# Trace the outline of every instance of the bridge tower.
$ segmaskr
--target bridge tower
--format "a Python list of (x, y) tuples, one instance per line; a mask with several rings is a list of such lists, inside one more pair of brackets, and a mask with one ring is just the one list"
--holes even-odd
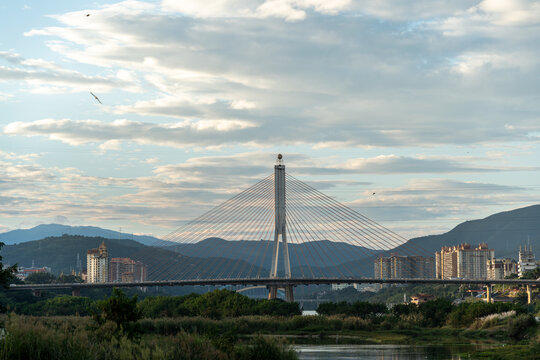
[[(276, 165), (274, 167), (274, 178), (275, 184), (274, 188), (275, 198), (275, 227), (273, 252), (271, 264), (270, 278), (276, 278), (277, 276), (279, 259), (279, 247), (280, 238), (282, 243), (283, 257), (286, 278), (291, 278), (291, 272), (289, 255), (286, 232), (286, 211), (285, 194), (286, 190), (285, 185), (285, 166), (283, 163), (283, 156), (278, 153)], [(286, 301), (290, 302), (294, 301), (293, 289), (292, 285), (285, 285), (285, 293)], [(269, 289), (268, 299), (275, 299), (277, 296), (277, 286), (271, 285)]]

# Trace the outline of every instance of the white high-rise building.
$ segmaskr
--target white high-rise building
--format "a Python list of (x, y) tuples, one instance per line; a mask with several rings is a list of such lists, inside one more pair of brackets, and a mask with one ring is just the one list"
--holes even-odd
[(521, 278), (525, 272), (536, 269), (537, 265), (533, 251), (530, 245), (528, 249), (526, 245), (523, 250), (520, 245), (519, 255), (518, 268), (518, 274)]
[(108, 282), (109, 272), (109, 261), (107, 247), (103, 241), (102, 244), (96, 249), (92, 249), (87, 251), (87, 283), (103, 283)]
[(504, 259), (488, 259), (486, 264), (487, 268), (487, 279), (492, 280), (504, 279), (506, 277), (512, 274), (517, 274), (518, 271), (517, 264), (513, 259), (506, 258)]
[(440, 252), (436, 252), (436, 277), (440, 279), (462, 278), (463, 279), (487, 279), (488, 276), (486, 264), (488, 260), (494, 258), (494, 250), (488, 248), (488, 244), (480, 243), (477, 247), (473, 247), (469, 244), (465, 243), (457, 246), (447, 247), (443, 247)]

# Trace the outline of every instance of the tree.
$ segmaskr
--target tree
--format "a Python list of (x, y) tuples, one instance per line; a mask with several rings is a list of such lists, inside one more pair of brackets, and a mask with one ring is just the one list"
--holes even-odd
[(82, 283), (83, 281), (81, 277), (76, 275), (66, 275), (62, 273), (57, 279), (56, 282), (61, 283)]
[(124, 328), (128, 323), (136, 321), (141, 318), (141, 314), (137, 307), (137, 296), (130, 298), (125, 295), (124, 292), (117, 288), (114, 288), (111, 296), (107, 299), (97, 302), (96, 305), (98, 312), (93, 315), (94, 319), (99, 325), (103, 324), (107, 321), (112, 321), (116, 324), (118, 329)]
[(30, 284), (49, 284), (55, 282), (56, 278), (53, 274), (46, 272), (37, 272), (29, 275), (24, 279), (25, 283)]
[[(0, 287), (6, 289), (8, 288), (11, 281), (15, 278), (15, 274), (17, 270), (17, 265), (15, 265), (8, 267), (4, 269), (2, 261), (2, 257), (0, 255)], [(1, 242), (0, 242), (0, 250), (5, 244)]]
[(423, 315), (423, 325), (429, 327), (439, 327), (444, 325), (450, 313), (455, 308), (449, 300), (445, 299), (436, 299), (434, 300), (428, 301), (419, 305), (419, 313)]
[(525, 279), (536, 279), (540, 278), (540, 267), (535, 268), (537, 269), (530, 270), (524, 273), (522, 277), (520, 278)]
[[(9, 284), (15, 279), (16, 279), (14, 274), (16, 273), (17, 269), (17, 265), (15, 265), (8, 267), (4, 269), (4, 267), (2, 262), (2, 258), (0, 255), (0, 292), (4, 291), (5, 289), (9, 288)], [(5, 307), (0, 302), (0, 313), (5, 311)], [(4, 243), (0, 242), (0, 250), (4, 245)]]

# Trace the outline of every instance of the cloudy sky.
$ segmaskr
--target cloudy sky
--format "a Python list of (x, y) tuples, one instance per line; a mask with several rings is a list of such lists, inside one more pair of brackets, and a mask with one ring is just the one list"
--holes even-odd
[[(270, 0), (56, 1), (0, 1), (0, 232), (52, 222), (73, 225), (94, 225), (126, 232), (164, 235), (272, 173), (276, 153), (283, 153), (289, 173), (406, 237), (445, 232), (464, 220), (486, 217), (492, 213), (540, 203), (540, 1), (512, 0), (370, 0)], [(96, 94), (102, 105), (89, 92)]]

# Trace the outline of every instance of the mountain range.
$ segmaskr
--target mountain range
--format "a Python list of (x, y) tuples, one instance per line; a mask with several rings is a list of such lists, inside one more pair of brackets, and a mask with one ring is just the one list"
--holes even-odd
[(10, 245), (35, 240), (39, 240), (48, 237), (54, 237), (61, 236), (65, 234), (72, 235), (79, 235), (91, 237), (100, 237), (110, 239), (126, 239), (133, 240), (146, 245), (152, 245), (163, 241), (155, 237), (143, 235), (135, 235), (101, 228), (93, 226), (72, 226), (57, 224), (42, 224), (29, 229), (19, 229), (6, 232), (0, 234), (0, 242)]
[(81, 261), (82, 268), (86, 269), (86, 251), (97, 247), (105, 241), (110, 258), (117, 257), (127, 257), (143, 263), (148, 266), (148, 280), (160, 280), (196, 276), (203, 278), (214, 278), (224, 274), (233, 277), (238, 277), (242, 276), (241, 270), (251, 269), (252, 273), (263, 272), (260, 268), (242, 260), (235, 260), (222, 257), (208, 257), (204, 258), (188, 257), (173, 251), (158, 247), (147, 246), (135, 241), (127, 239), (107, 239), (100, 237), (90, 237), (66, 234), (59, 237), (50, 237), (39, 240), (30, 241), (14, 245), (7, 245), (2, 248), (3, 264), (17, 264), (24, 267), (29, 267), (33, 264), (37, 267), (48, 266), (54, 274), (69, 273), (73, 270), (77, 270), (77, 255)]
[[(178, 244), (164, 247), (173, 250), (187, 256), (200, 257), (216, 257), (221, 256), (233, 259), (241, 259), (249, 261), (250, 258), (259, 265), (270, 270), (271, 264), (271, 253), (273, 249), (273, 241), (263, 240), (226, 241), (220, 238), (209, 238), (202, 241), (191, 244)], [(288, 248), (292, 266), (308, 266), (317, 267), (342, 264), (351, 261), (356, 261), (372, 257), (383, 251), (375, 250), (342, 242), (333, 242), (326, 240), (299, 243), (289, 243)], [(281, 241), (278, 254), (282, 254), (283, 250)], [(326, 254), (333, 254), (332, 258), (326, 255)], [(259, 254), (257, 262), (257, 254)]]
[[(528, 245), (540, 250), (540, 204), (494, 214), (483, 219), (467, 221), (458, 225), (448, 232), (440, 235), (432, 235), (410, 239), (404, 246), (413, 246), (432, 254), (443, 246), (454, 246), (463, 243), (468, 243), (472, 245), (476, 245), (482, 242), (487, 243), (490, 248), (495, 249), (495, 258), (503, 258), (507, 257), (517, 259), (520, 246)], [(399, 246), (396, 250), (400, 250)]]
[[(177, 265), (179, 269), (190, 264), (207, 264), (211, 267), (216, 265), (229, 264), (221, 269), (223, 273), (251, 268), (264, 275), (269, 272), (272, 247), (271, 241), (228, 241), (218, 238), (209, 238), (194, 244), (165, 243), (155, 237), (132, 235), (90, 226), (74, 227), (55, 224), (48, 224), (25, 230), (16, 230), (0, 234), (0, 241), (10, 244), (1, 250), (5, 263), (17, 263), (28, 267), (34, 259), (36, 266), (51, 266), (54, 272), (67, 271), (75, 267), (77, 253), (79, 253), (84, 267), (86, 262), (86, 250), (97, 247), (105, 237), (111, 245), (110, 256), (121, 257), (131, 257), (161, 267), (159, 256)], [(473, 245), (484, 242), (494, 249), (496, 258), (508, 257), (517, 259), (520, 246), (529, 245), (536, 249), (540, 249), (540, 204), (491, 215), (483, 219), (464, 222), (458, 225), (447, 233), (414, 238), (389, 252), (411, 254), (415, 248), (419, 254), (431, 256), (443, 246), (451, 246), (466, 242)], [(372, 275), (373, 258), (380, 252), (344, 243), (333, 243), (323, 241), (288, 245), (293, 275), (309, 271), (326, 274), (333, 265), (341, 264), (345, 268), (351, 268), (356, 264), (362, 264), (357, 275)], [(326, 252), (326, 257), (317, 256), (319, 252)], [(81, 236), (63, 236), (63, 234), (76, 234)], [(158, 244), (163, 245), (158, 247), (145, 245)], [(205, 272), (214, 272), (214, 269), (206, 269)], [(266, 255), (255, 256), (258, 252)]]

